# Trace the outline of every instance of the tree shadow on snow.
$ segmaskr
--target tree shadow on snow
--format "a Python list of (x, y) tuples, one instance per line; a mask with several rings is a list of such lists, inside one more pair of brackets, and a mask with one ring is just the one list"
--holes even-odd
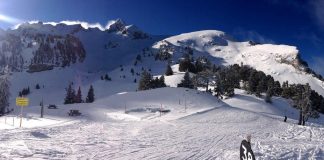
[(31, 132), (31, 135), (37, 138), (50, 138), (50, 137), (43, 133), (37, 132), (38, 131), (34, 132)]

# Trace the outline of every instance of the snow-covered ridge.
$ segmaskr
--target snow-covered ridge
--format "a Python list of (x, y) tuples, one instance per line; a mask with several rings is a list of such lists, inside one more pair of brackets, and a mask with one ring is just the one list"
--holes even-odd
[(258, 52), (266, 54), (274, 54), (275, 57), (285, 59), (291, 61), (295, 60), (297, 58), (298, 52), (297, 48), (294, 46), (285, 45), (265, 44), (261, 44), (255, 45), (250, 42), (238, 42), (224, 32), (216, 30), (202, 30), (204, 31), (199, 31), (188, 33), (186, 33), (170, 37), (156, 43), (152, 48), (158, 48), (165, 41), (170, 43), (176, 46), (187, 46), (197, 48), (206, 48), (206, 47), (214, 49), (222, 49), (219, 47), (224, 47), (228, 46), (227, 50), (231, 50), (239, 52)]
[(259, 44), (251, 41), (245, 42), (240, 42), (236, 41), (224, 32), (215, 30), (206, 30), (204, 31), (200, 31), (182, 34), (170, 37), (155, 43), (152, 47), (155, 50), (160, 50), (162, 49), (172, 55), (174, 61), (178, 61), (178, 58), (182, 56), (183, 52), (188, 47), (192, 49), (194, 57), (203, 56), (207, 57), (214, 63), (221, 65), (241, 64), (248, 65), (267, 74), (272, 75), (277, 80), (281, 82), (288, 80), (290, 84), (293, 83), (300, 83), (302, 84), (309, 83), (314, 90), (323, 95), (324, 95), (324, 83), (312, 74), (308, 74), (306, 71), (307, 66), (303, 65), (302, 61), (299, 57), (299, 51), (296, 46), (269, 44)]
[[(109, 21), (106, 26), (96, 23), (93, 24), (79, 21), (45, 22), (35, 21), (28, 22), (18, 25), (13, 29), (4, 31), (0, 31), (0, 61), (6, 58), (1, 57), (3, 54), (8, 60), (1, 67), (8, 64), (12, 68), (16, 68), (15, 71), (22, 71), (30, 66), (29, 65), (43, 63), (52, 66), (65, 66), (64, 64), (74, 64), (80, 62), (88, 71), (92, 72), (94, 68), (102, 70), (104, 68), (114, 69), (111, 67), (126, 63), (124, 61), (111, 63), (115, 57), (120, 56), (128, 62), (132, 60), (143, 48), (148, 47), (155, 41), (160, 40), (160, 38), (152, 36), (142, 31), (137, 27), (133, 25), (127, 25), (120, 19)], [(71, 60), (81, 58), (77, 55), (82, 55), (83, 59), (79, 61)], [(83, 60), (86, 56), (85, 63)], [(107, 66), (107, 63), (112, 65)], [(74, 61), (73, 63), (69, 62)]]
[[(181, 34), (164, 39), (147, 34), (133, 25), (126, 25), (121, 19), (111, 21), (105, 26), (98, 23), (93, 24), (79, 21), (45, 22), (29, 22), (19, 25), (16, 29), (4, 32), (13, 35), (19, 38), (26, 36), (36, 37), (43, 34), (44, 40), (46, 40), (47, 35), (62, 36), (72, 35), (79, 40), (84, 47), (86, 55), (85, 61), (82, 63), (82, 67), (87, 69), (91, 72), (95, 70), (112, 69), (121, 64), (128, 65), (134, 62), (134, 57), (141, 52), (144, 48), (152, 46), (153, 49), (160, 49), (164, 47), (164, 50), (172, 54), (175, 62), (182, 56), (182, 52), (189, 48), (193, 49), (194, 57), (205, 56), (209, 58), (213, 63), (221, 65), (242, 64), (249, 65), (254, 68), (272, 76), (281, 82), (288, 80), (291, 83), (302, 83), (300, 84), (310, 83), (311, 87), (319, 93), (324, 95), (323, 82), (311, 74), (307, 74), (305, 70), (306, 67), (300, 62), (298, 49), (294, 46), (269, 44), (259, 44), (252, 42), (239, 42), (224, 32), (215, 30), (207, 30)], [(23, 61), (29, 61), (33, 56), (34, 47), (28, 48), (23, 47), (22, 50)], [(115, 61), (116, 57), (124, 59), (118, 65)], [(52, 65), (54, 63), (53, 58), (48, 58)], [(138, 41), (133, 41), (136, 39), (141, 39)], [(27, 38), (28, 44), (30, 44)]]
[(101, 31), (117, 32), (121, 32), (125, 30), (133, 31), (142, 32), (139, 28), (133, 25), (128, 25), (125, 23), (120, 19), (118, 19), (114, 20), (108, 21), (106, 25), (103, 25), (97, 22), (98, 23), (90, 23), (82, 21), (72, 21), (68, 20), (57, 22), (51, 22), (31, 21), (19, 24), (13, 27), (12, 30), (17, 30), (21, 28), (31, 28), (39, 30), (45, 29), (52, 30), (58, 27), (61, 31), (62, 29), (75, 28), (73, 29), (81, 28), (86, 30), (97, 29)]
[(69, 25), (67, 26), (79, 25), (83, 27), (84, 29), (95, 28), (100, 29), (102, 31), (106, 31), (104, 30), (108, 29), (111, 24), (111, 23), (107, 22), (109, 23), (105, 26), (104, 26), (99, 23), (90, 23), (82, 21), (72, 21), (64, 20), (66, 21), (54, 22), (47, 22), (35, 21), (31, 21), (16, 25), (11, 29), (15, 30), (21, 27), (29, 26), (46, 25), (56, 26), (61, 25)]

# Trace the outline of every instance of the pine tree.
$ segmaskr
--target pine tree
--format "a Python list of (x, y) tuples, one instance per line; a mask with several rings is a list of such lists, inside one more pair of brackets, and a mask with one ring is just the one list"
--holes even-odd
[(246, 91), (248, 91), (249, 87), (248, 86), (248, 82), (246, 81), (241, 82), (243, 83), (242, 89)]
[(81, 89), (79, 86), (77, 93), (77, 95), (75, 97), (74, 102), (77, 103), (82, 103), (82, 96)]
[(223, 93), (222, 83), (221, 85), (220, 81), (216, 81), (216, 86), (214, 88), (214, 92), (217, 94), (215, 96), (219, 97), (224, 94)]
[(305, 122), (310, 118), (318, 118), (319, 116), (318, 112), (314, 109), (314, 105), (313, 107), (312, 104), (310, 97), (311, 97), (311, 89), (308, 83), (305, 85), (303, 85), (303, 90), (301, 104), (300, 108), (301, 106), (302, 119), (301, 124), (304, 125), (305, 125)]
[(74, 89), (72, 88), (72, 84), (69, 84), (68, 88), (66, 90), (67, 93), (66, 94), (65, 101), (64, 99), (64, 104), (70, 104), (74, 103), (75, 93)]
[(141, 61), (142, 59), (140, 54), (138, 54), (136, 58), (136, 61)]
[(166, 87), (165, 80), (164, 76), (162, 75), (159, 79), (159, 83), (158, 88)]
[(190, 77), (189, 72), (186, 72), (184, 76), (184, 79), (181, 81), (182, 82), (177, 85), (179, 87), (189, 88), (193, 89), (194, 87), (193, 83)]
[(257, 97), (261, 97), (261, 95), (263, 87), (262, 83), (259, 83), (256, 88), (255, 94)]
[(192, 64), (190, 59), (190, 55), (186, 54), (185, 53), (184, 58), (181, 59), (179, 63), (179, 70), (180, 72), (184, 72), (188, 71), (194, 73), (196, 73), (196, 69), (194, 64)]
[(225, 91), (224, 95), (230, 97), (234, 96), (235, 92), (234, 93), (234, 88), (237, 87), (238, 89), (239, 85), (239, 74), (235, 71), (231, 71), (230, 68), (225, 68), (223, 72), (225, 72), (225, 79), (223, 79), (224, 87), (224, 91)]
[(111, 79), (108, 74), (105, 74), (104, 79), (107, 81), (111, 81)]
[(267, 87), (265, 82), (266, 82), (265, 78), (262, 78), (261, 81), (259, 81), (258, 85), (257, 85), (255, 93), (257, 97), (261, 97), (261, 93), (263, 93), (266, 89), (265, 88)]
[(35, 89), (40, 89), (40, 88), (39, 84), (36, 84)]
[(207, 69), (204, 70), (198, 73), (194, 76), (192, 80), (194, 85), (197, 87), (204, 87), (206, 92), (208, 92), (209, 88), (209, 86), (215, 86), (216, 84), (212, 83), (216, 81), (216, 77), (214, 72), (211, 71), (213, 70)]
[(173, 75), (173, 71), (170, 65), (167, 65), (167, 69), (165, 73), (166, 77), (167, 76)]
[(289, 85), (288, 81), (284, 82), (283, 81), (281, 96), (285, 98), (292, 98), (294, 95), (293, 90), (295, 90), (294, 87), (295, 89), (295, 85), (289, 86)]
[(269, 86), (269, 88), (267, 90), (265, 98), (265, 102), (269, 103), (273, 103), (272, 102), (271, 98), (273, 94), (273, 90), (272, 86)]
[(248, 90), (247, 90), (249, 94), (255, 93), (257, 84), (255, 76), (256, 72), (254, 71), (252, 71), (249, 76), (248, 81)]
[(134, 70), (135, 69), (131, 68), (131, 71), (130, 71), (133, 76), (134, 76)]
[(0, 78), (0, 113), (2, 114), (6, 113), (6, 111), (8, 108), (9, 104), (10, 90), (9, 91), (10, 87), (10, 82), (8, 78), (8, 73), (9, 71), (7, 67), (6, 68), (5, 73)]
[(86, 98), (86, 103), (90, 103), (94, 102), (95, 98), (93, 86), (91, 84), (90, 86), (87, 97)]
[(215, 74), (216, 79), (213, 81), (216, 81), (216, 84), (214, 90), (216, 92), (216, 96), (220, 97), (220, 96), (224, 95), (225, 96), (230, 97), (234, 96), (235, 92), (234, 94), (235, 83), (233, 79), (233, 77), (232, 73), (229, 72), (228, 68), (224, 68), (226, 69), (219, 69)]
[(303, 117), (303, 108), (302, 108), (304, 87), (300, 84), (296, 85), (292, 85), (292, 86), (294, 90), (294, 96), (292, 98), (294, 102), (294, 104), (300, 111), (300, 113), (298, 125), (302, 125)]
[(144, 70), (141, 76), (141, 78), (139, 82), (139, 85), (138, 90), (146, 90), (151, 89), (152, 85), (151, 87), (152, 75), (150, 73), (145, 70)]
[(274, 83), (273, 94), (276, 96), (280, 96), (282, 93), (282, 89), (279, 81), (275, 81)]

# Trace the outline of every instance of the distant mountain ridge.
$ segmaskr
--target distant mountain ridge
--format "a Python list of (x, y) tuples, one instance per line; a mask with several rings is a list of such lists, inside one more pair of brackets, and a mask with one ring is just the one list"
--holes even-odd
[(66, 67), (74, 65), (89, 72), (110, 71), (122, 65), (132, 65), (137, 55), (141, 53), (144, 49), (153, 54), (158, 54), (161, 52), (171, 56), (174, 65), (182, 55), (184, 49), (192, 49), (194, 57), (204, 56), (209, 58), (214, 63), (220, 65), (242, 64), (247, 65), (271, 75), (277, 80), (281, 82), (288, 80), (291, 83), (310, 83), (312, 88), (322, 95), (324, 95), (324, 84), (321, 77), (310, 69), (305, 62), (300, 58), (298, 49), (294, 46), (269, 44), (261, 44), (251, 41), (239, 42), (223, 31), (209, 30), (186, 33), (169, 37), (152, 35), (145, 32), (133, 25), (128, 25), (120, 19), (112, 21), (104, 27), (99, 24), (90, 24), (85, 22), (71, 21), (63, 21), (59, 23), (51, 22), (29, 22), (18, 25), (16, 28), (9, 30), (0, 30), (0, 66), (3, 67), (9, 65), (13, 71), (28, 71), (35, 72), (48, 70), (54, 67)]
[(308, 67), (307, 63), (300, 58), (298, 49), (294, 46), (285, 45), (265, 44), (256, 43), (252, 41), (240, 42), (236, 41), (225, 33), (221, 31), (211, 30), (205, 30), (203, 31), (191, 32), (169, 37), (156, 43), (153, 47), (157, 53), (162, 52), (165, 54), (167, 53), (173, 57), (173, 61), (177, 61), (182, 55), (187, 48), (190, 48), (194, 57), (203, 56), (207, 57), (214, 63), (220, 65), (242, 64), (250, 66), (265, 73), (273, 76), (277, 81), (278, 79), (281, 83), (288, 80), (290, 84), (294, 83), (298, 83), (302, 84), (309, 83), (313, 89), (322, 95), (324, 95), (324, 85), (322, 77), (314, 72)]

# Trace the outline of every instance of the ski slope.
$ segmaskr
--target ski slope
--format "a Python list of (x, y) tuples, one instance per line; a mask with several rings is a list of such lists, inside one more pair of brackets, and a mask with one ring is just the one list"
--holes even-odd
[[(181, 88), (163, 88), (146, 91), (130, 92), (123, 92), (100, 98), (92, 104), (59, 105), (57, 110), (45, 109), (45, 118), (41, 119), (37, 113), (39, 106), (33, 106), (25, 108), (25, 113), (35, 121), (39, 120), (54, 119), (56, 123), (46, 122), (49, 124), (36, 126), (26, 120), (23, 124), (23, 128), (3, 128), (11, 124), (4, 124), (4, 117), (0, 118), (1, 139), (0, 150), (0, 159), (220, 159), (235, 160), (239, 158), (239, 144), (248, 134), (252, 134), (252, 147), (257, 159), (321, 159), (324, 155), (324, 138), (323, 117), (313, 123), (307, 123), (307, 126), (298, 126), (296, 116), (289, 115), (288, 122), (284, 124), (281, 110), (287, 110), (287, 113), (298, 113), (294, 109), (283, 104), (288, 103), (285, 99), (274, 98), (273, 105), (266, 104), (263, 100), (251, 95), (246, 95), (242, 90), (236, 90), (237, 95), (233, 98), (222, 101), (209, 94), (199, 91)], [(79, 109), (83, 115), (79, 117), (69, 117), (65, 114), (70, 109)], [(169, 113), (160, 115), (156, 110), (162, 107), (164, 109), (169, 109)]]

